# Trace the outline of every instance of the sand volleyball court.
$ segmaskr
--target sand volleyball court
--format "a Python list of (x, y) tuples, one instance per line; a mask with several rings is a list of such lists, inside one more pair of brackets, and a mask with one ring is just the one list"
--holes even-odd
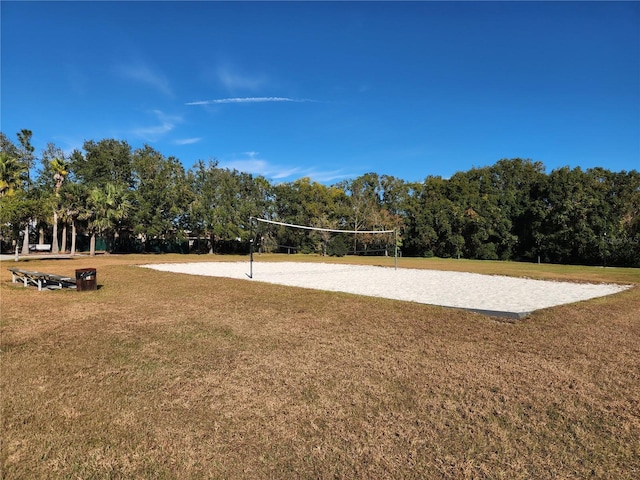
[(526, 279), (503, 276), (445, 271), (337, 264), (286, 262), (263, 263), (255, 262), (251, 270), (252, 278), (248, 276), (250, 269), (248, 262), (207, 262), (147, 265), (143, 267), (163, 271), (194, 275), (223, 277), (313, 289), (341, 292), (464, 309), (495, 316), (511, 318), (522, 318), (539, 309), (591, 299), (621, 292), (630, 286), (613, 284), (592, 284)]

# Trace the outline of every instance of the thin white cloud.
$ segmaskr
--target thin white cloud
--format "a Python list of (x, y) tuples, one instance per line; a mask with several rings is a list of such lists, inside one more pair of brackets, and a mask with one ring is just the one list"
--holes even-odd
[(261, 103), (278, 102), (294, 102), (299, 103), (309, 101), (307, 100), (302, 100), (285, 97), (236, 97), (232, 98), (223, 98), (219, 99), (195, 101), (186, 103), (185, 105), (204, 105), (227, 104)]
[(363, 173), (347, 173), (341, 170), (319, 171), (312, 170), (303, 176), (308, 176), (313, 180), (320, 183), (326, 183), (344, 179), (355, 178), (361, 175)]
[[(244, 172), (277, 178), (281, 178), (284, 173), (284, 177), (288, 176), (282, 168), (277, 166), (272, 165), (266, 160), (259, 158), (259, 152), (252, 151), (242, 153), (249, 158), (243, 158), (226, 161), (221, 162), (220, 167), (225, 168), (233, 169)], [(296, 169), (288, 169), (291, 174), (295, 173)]]
[(160, 137), (174, 129), (174, 125), (166, 123), (161, 124), (152, 126), (136, 128), (132, 130), (132, 133), (137, 136), (145, 139), (151, 141), (156, 141)]
[(158, 122), (157, 124), (145, 127), (134, 128), (131, 133), (148, 141), (156, 141), (161, 137), (172, 131), (178, 123), (182, 122), (182, 118), (179, 116), (168, 115), (159, 110), (155, 110), (152, 112), (156, 117)]
[(279, 180), (280, 179), (285, 179), (293, 177), (295, 175), (297, 179), (308, 175), (304, 174), (300, 174), (301, 170), (302, 169), (295, 167), (290, 168), (282, 167), (270, 175), (271, 178)]
[(264, 75), (256, 75), (252, 76), (239, 73), (230, 67), (226, 66), (217, 68), (216, 74), (219, 82), (230, 91), (245, 90), (254, 91), (258, 90), (266, 85), (268, 81), (267, 77)]
[(181, 145), (189, 145), (197, 143), (201, 141), (203, 139), (200, 137), (196, 137), (192, 138), (188, 138), (175, 140), (174, 144)]
[(173, 93), (168, 80), (162, 73), (153, 70), (145, 64), (137, 64), (135, 65), (122, 65), (117, 68), (117, 71), (119, 75), (125, 78), (133, 80), (151, 87), (155, 89), (166, 96), (173, 97)]
[(220, 165), (223, 168), (233, 169), (244, 172), (268, 176), (272, 169), (266, 161), (258, 159), (248, 158), (250, 159), (241, 159), (221, 162)]
[(281, 165), (273, 164), (266, 160), (259, 158), (259, 153), (254, 151), (243, 152), (249, 158), (243, 158), (226, 161), (221, 161), (219, 165), (222, 168), (234, 169), (239, 171), (263, 176), (270, 179), (284, 181), (293, 181), (300, 178), (309, 177), (314, 181), (322, 183), (331, 182), (347, 178), (354, 178), (358, 175), (346, 173), (340, 170), (332, 170), (324, 171), (313, 168), (303, 168), (295, 166)]

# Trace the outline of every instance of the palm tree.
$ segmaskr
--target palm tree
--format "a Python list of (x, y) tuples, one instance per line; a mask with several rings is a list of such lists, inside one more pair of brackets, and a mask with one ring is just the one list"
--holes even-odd
[[(21, 184), (21, 176), (23, 175), (24, 169), (22, 165), (17, 158), (4, 151), (0, 153), (0, 198), (7, 197), (12, 197), (15, 195)], [(4, 240), (2, 232), (0, 233), (0, 241)], [(6, 202), (1, 206), (6, 207)]]
[(61, 192), (63, 209), (62, 207), (61, 215), (63, 222), (63, 250), (67, 246), (64, 242), (66, 239), (66, 227), (69, 222), (71, 225), (71, 244), (70, 253), (73, 257), (76, 252), (77, 228), (77, 220), (81, 218), (83, 212), (86, 208), (88, 203), (88, 191), (84, 185), (73, 183), (65, 185)]
[[(126, 218), (131, 208), (131, 203), (129, 199), (129, 193), (125, 186), (121, 184), (106, 183), (103, 189), (96, 187), (90, 191), (88, 199), (88, 209), (81, 214), (81, 218), (89, 220), (89, 229), (91, 233), (90, 250), (90, 255), (94, 257), (95, 253), (96, 234), (111, 234), (113, 230), (117, 227), (118, 223)], [(106, 252), (109, 253), (109, 245)]]
[(59, 200), (60, 196), (59, 192), (68, 174), (68, 166), (64, 159), (53, 158), (49, 165), (53, 173), (54, 187), (55, 199), (54, 197), (53, 216), (53, 232), (52, 253), (59, 253), (58, 238), (58, 220)]
[(11, 196), (15, 194), (15, 190), (21, 185), (21, 178), (25, 170), (24, 167), (18, 159), (5, 152), (0, 152), (0, 197), (6, 196)]
[[(31, 130), (26, 129), (22, 129), (17, 135), (20, 145), (18, 152), (18, 158), (23, 166), (23, 180), (26, 184), (27, 192), (30, 188), (31, 184), (30, 172), (35, 158), (33, 153), (35, 149), (31, 144), (31, 139), (33, 134)], [(30, 218), (26, 223), (24, 231), (22, 250), (22, 254), (25, 255), (29, 253), (29, 226), (31, 222)]]

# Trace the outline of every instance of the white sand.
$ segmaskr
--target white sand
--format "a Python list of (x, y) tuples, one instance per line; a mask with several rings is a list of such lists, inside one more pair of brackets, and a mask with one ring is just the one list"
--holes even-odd
[(480, 311), (487, 311), (499, 315), (518, 318), (539, 309), (585, 300), (617, 293), (631, 287), (626, 285), (604, 284), (590, 284), (537, 280), (459, 272), (365, 266), (287, 262), (267, 263), (253, 262), (253, 278), (249, 279), (249, 262), (209, 262), (205, 263), (192, 263), (144, 265), (153, 269), (188, 274), (231, 278), (331, 291), (335, 291)]

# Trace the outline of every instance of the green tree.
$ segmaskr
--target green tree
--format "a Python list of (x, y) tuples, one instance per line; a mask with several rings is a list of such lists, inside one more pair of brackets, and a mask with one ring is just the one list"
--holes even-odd
[(227, 169), (218, 168), (216, 161), (211, 160), (207, 163), (199, 161), (188, 173), (194, 197), (189, 207), (188, 225), (198, 237), (204, 236), (207, 240), (207, 251), (212, 254), (230, 250), (234, 251), (248, 242), (251, 229), (249, 222), (249, 217), (270, 217), (269, 206), (272, 197), (271, 186), (263, 176), (254, 177), (250, 174)]
[[(31, 179), (30, 172), (35, 160), (34, 152), (35, 148), (31, 145), (32, 131), (27, 129), (22, 129), (17, 135), (20, 146), (18, 149), (18, 158), (21, 162), (23, 166), (24, 177), (23, 179), (26, 190), (29, 191), (31, 186)], [(38, 212), (36, 199), (27, 199), (24, 208), (18, 209), (26, 214), (31, 214), (28, 218), (23, 219), (24, 225), (24, 232), (22, 250), (22, 254), (25, 255), (29, 253), (29, 226), (33, 214)]]
[(132, 188), (134, 184), (131, 147), (127, 142), (113, 139), (104, 139), (97, 142), (90, 140), (83, 143), (84, 154), (77, 149), (71, 154), (70, 169), (78, 181), (90, 187), (103, 186), (108, 183), (124, 185), (128, 188)]
[(188, 206), (193, 201), (194, 196), (187, 181), (185, 171), (179, 160), (174, 157), (167, 158), (146, 144), (143, 148), (135, 150), (133, 154), (134, 190), (133, 198), (134, 210), (132, 217), (134, 227), (133, 231), (143, 237), (146, 246), (149, 239), (175, 239), (183, 236)]
[[(37, 187), (41, 189), (43, 196), (49, 205), (52, 212), (52, 253), (59, 253), (58, 232), (59, 217), (61, 206), (60, 190), (69, 174), (69, 164), (63, 151), (52, 143), (49, 143), (42, 153), (41, 159), (42, 167), (37, 183)], [(51, 192), (48, 196), (46, 192)]]
[[(277, 185), (274, 189), (274, 205), (276, 218), (280, 221), (293, 224), (320, 228), (335, 229), (344, 228), (344, 220), (341, 210), (346, 198), (343, 191), (337, 186), (328, 187), (317, 182), (312, 181), (307, 176), (293, 182)], [(304, 252), (315, 252), (325, 254), (328, 243), (332, 236), (330, 232), (312, 230), (296, 229), (285, 227), (277, 227), (276, 229), (279, 244), (296, 247)]]
[[(374, 171), (363, 175), (355, 179), (342, 182), (339, 184), (346, 194), (348, 198), (349, 212), (347, 218), (347, 222), (350, 228), (355, 231), (368, 230), (373, 230), (375, 221), (381, 208), (382, 194), (382, 189), (379, 176)], [(369, 238), (354, 235), (354, 252), (358, 252), (358, 241), (361, 241), (365, 250), (369, 247)]]
[(20, 146), (18, 150), (19, 152), (19, 158), (23, 163), (27, 184), (29, 185), (31, 181), (30, 174), (31, 169), (34, 165), (35, 159), (34, 153), (35, 149), (31, 143), (33, 132), (27, 129), (22, 129), (17, 135)]
[(249, 240), (249, 237), (251, 229), (248, 221), (250, 217), (270, 218), (273, 216), (273, 190), (270, 184), (266, 178), (262, 176), (253, 176), (252, 174), (241, 172), (236, 172), (239, 189), (236, 206), (237, 218), (239, 229), (237, 237), (244, 241)]
[(609, 238), (612, 260), (619, 266), (640, 267), (640, 172), (633, 170), (629, 172), (619, 172), (613, 175), (611, 193), (610, 195), (613, 213), (608, 226), (610, 234)]
[(4, 133), (0, 131), (0, 152), (5, 153), (14, 158), (19, 158), (19, 152), (17, 147), (13, 141), (7, 137)]
[(491, 169), (486, 167), (479, 169), (472, 169), (467, 172), (457, 172), (448, 182), (449, 197), (455, 205), (456, 224), (461, 224), (461, 233), (465, 240), (463, 254), (469, 258), (486, 259), (506, 259), (510, 257), (511, 250), (517, 239), (511, 232), (512, 223), (505, 210), (500, 208), (499, 200), (501, 194), (495, 185)]
[(37, 212), (42, 210), (41, 203), (32, 193), (25, 190), (20, 189), (10, 196), (5, 196), (0, 199), (0, 224), (4, 233), (6, 231), (10, 238), (14, 239), (18, 242), (21, 234), (24, 230), (23, 225), (36, 217)]
[(19, 189), (22, 185), (21, 179), (25, 170), (24, 165), (14, 156), (4, 151), (0, 152), (0, 198), (6, 195), (9, 196), (14, 195), (17, 189)]
[(15, 145), (4, 133), (0, 132), (0, 240), (4, 241), (7, 235), (17, 241), (19, 237), (19, 230), (23, 222), (27, 222), (28, 219), (21, 218), (20, 214), (24, 209), (24, 205), (20, 205), (24, 200), (24, 191), (26, 175), (26, 166), (19, 158), (20, 153), (18, 149)]
[(501, 259), (533, 259), (535, 247), (535, 233), (540, 227), (540, 223), (535, 214), (539, 209), (536, 203), (540, 196), (541, 189), (545, 182), (544, 165), (540, 162), (517, 158), (515, 159), (502, 159), (488, 169), (488, 174), (481, 193), (490, 195), (497, 209), (496, 215), (502, 218), (496, 219), (505, 228), (509, 227), (506, 233), (496, 229), (501, 238), (497, 243)]
[(103, 188), (97, 187), (93, 187), (89, 192), (87, 200), (87, 208), (80, 214), (80, 218), (88, 221), (88, 228), (91, 236), (90, 245), (90, 255), (94, 257), (95, 253), (96, 234), (107, 235), (107, 248), (105, 253), (110, 253), (113, 244), (112, 238), (117, 232), (122, 223), (127, 217), (131, 209), (130, 194), (128, 190), (123, 184), (107, 183)]
[(589, 222), (589, 214), (590, 206), (593, 200), (587, 175), (580, 168), (572, 169), (564, 167), (551, 172), (544, 196), (546, 211), (544, 216), (542, 248), (546, 258), (552, 262), (567, 263), (580, 263), (580, 259), (585, 258), (589, 251), (599, 246), (599, 239)]
[[(66, 232), (66, 224), (71, 224), (71, 240), (70, 253), (73, 257), (76, 253), (78, 223), (84, 215), (86, 219), (91, 216), (87, 212), (89, 190), (84, 185), (77, 183), (67, 183), (62, 186), (60, 193), (62, 199), (61, 203), (62, 207), (61, 212), (61, 217), (64, 223)], [(65, 232), (62, 239), (67, 238)]]
[(464, 239), (461, 235), (461, 217), (458, 210), (448, 196), (448, 181), (437, 176), (428, 176), (423, 183), (415, 183), (410, 185), (410, 191), (405, 208), (405, 238), (403, 245), (407, 255), (448, 257), (461, 255)]

